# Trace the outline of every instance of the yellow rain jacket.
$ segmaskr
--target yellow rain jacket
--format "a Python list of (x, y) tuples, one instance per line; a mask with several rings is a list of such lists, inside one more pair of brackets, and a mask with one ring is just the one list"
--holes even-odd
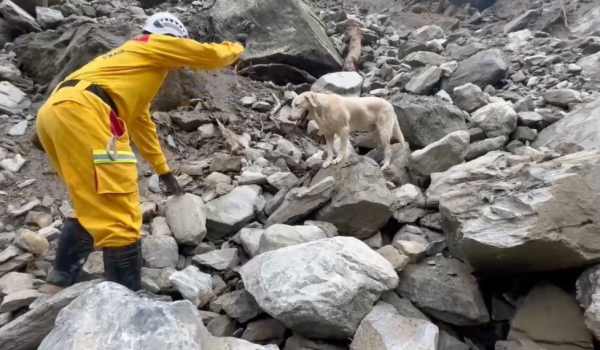
[[(139, 238), (139, 231), (142, 224), (138, 193), (136, 160), (129, 143), (130, 136), (143, 158), (151, 164), (159, 175), (167, 173), (169, 169), (157, 137), (155, 125), (150, 117), (149, 106), (171, 68), (187, 67), (198, 70), (218, 69), (233, 64), (243, 52), (243, 47), (237, 43), (205, 44), (188, 39), (152, 34), (138, 36), (119, 47), (93, 60), (67, 77), (64, 82), (71, 82), (75, 86), (62, 87), (60, 83), (38, 113), (36, 127), (41, 143), (49, 157), (52, 165), (66, 185), (73, 203), (75, 215), (94, 238), (96, 244), (102, 247), (117, 247), (131, 244)], [(112, 161), (106, 154), (106, 147), (114, 132), (114, 119), (111, 125), (111, 108), (92, 92), (85, 90), (92, 84), (99, 86), (110, 96), (116, 107), (117, 122), (120, 136), (116, 141), (117, 157)]]

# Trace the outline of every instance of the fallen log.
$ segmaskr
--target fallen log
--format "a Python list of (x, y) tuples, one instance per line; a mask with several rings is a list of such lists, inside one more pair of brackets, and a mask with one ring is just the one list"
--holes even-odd
[(346, 43), (348, 46), (348, 52), (344, 61), (343, 67), (343, 71), (356, 71), (357, 67), (358, 61), (360, 57), (362, 49), (362, 38), (363, 36), (360, 22), (356, 20), (348, 20), (346, 29), (345, 33)]

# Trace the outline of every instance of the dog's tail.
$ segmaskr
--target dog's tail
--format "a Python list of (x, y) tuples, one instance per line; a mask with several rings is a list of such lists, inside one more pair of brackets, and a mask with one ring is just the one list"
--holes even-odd
[(398, 122), (397, 117), (394, 118), (394, 122), (393, 137), (400, 143), (401, 143), (403, 147), (407, 147), (407, 145), (404, 138)]

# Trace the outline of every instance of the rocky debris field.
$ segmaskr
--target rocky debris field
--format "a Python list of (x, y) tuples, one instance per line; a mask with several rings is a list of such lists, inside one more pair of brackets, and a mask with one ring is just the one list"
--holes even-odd
[[(225, 0), (122, 3), (118, 1), (50, 0), (50, 6), (24, 12), (15, 1), (0, 2), (0, 199), (0, 349), (23, 350), (145, 349), (234, 350), (451, 350), (592, 349), (600, 347), (600, 217), (600, 32), (597, 25), (600, 6), (592, 1), (559, 0), (437, 1), (379, 1)], [(136, 35), (146, 16), (165, 9), (181, 17), (197, 41), (230, 40), (240, 31), (248, 34), (247, 48), (237, 71), (195, 72), (184, 69), (169, 76), (152, 106), (164, 151), (187, 194), (168, 198), (147, 163), (139, 162), (143, 218), (142, 239), (144, 292), (136, 293), (103, 280), (102, 251), (93, 251), (85, 265), (81, 282), (51, 297), (37, 292), (52, 266), (63, 219), (73, 214), (66, 192), (42, 153), (27, 142), (34, 131), (36, 111), (57, 83), (78, 67)], [(381, 172), (382, 153), (368, 133), (353, 134), (347, 160), (324, 169), (325, 146), (316, 123), (290, 123), (290, 102), (297, 94), (308, 90), (352, 96), (379, 96), (392, 102), (410, 150), (394, 144), (391, 167)], [(348, 50), (347, 27), (358, 20), (362, 36), (358, 71), (340, 72)]]

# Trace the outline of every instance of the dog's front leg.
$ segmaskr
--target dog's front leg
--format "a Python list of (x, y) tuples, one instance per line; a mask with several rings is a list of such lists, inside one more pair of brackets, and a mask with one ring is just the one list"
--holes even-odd
[(337, 164), (339, 163), (346, 157), (349, 131), (346, 127), (345, 129), (340, 130), (339, 134), (340, 138), (339, 152), (337, 156), (332, 162), (332, 164)]
[(327, 168), (332, 162), (334, 150), (333, 147), (334, 134), (325, 133), (324, 136), (326, 140), (327, 150), (327, 156), (324, 163), (323, 164), (322, 168)]

